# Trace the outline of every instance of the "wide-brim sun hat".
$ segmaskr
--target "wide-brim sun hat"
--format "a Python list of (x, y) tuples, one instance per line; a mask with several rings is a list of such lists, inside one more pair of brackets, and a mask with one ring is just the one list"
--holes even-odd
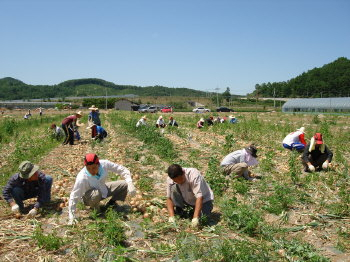
[(201, 118), (200, 121), (203, 122), (205, 121), (204, 118)]
[(147, 119), (146, 115), (145, 115), (141, 117), (144, 119)]
[(29, 161), (23, 161), (19, 166), (18, 171), (19, 169), (19, 176), (24, 179), (28, 179), (34, 175), (39, 169), (39, 166), (35, 165)]
[(74, 114), (82, 116), (82, 112), (80, 111), (78, 111)]
[(96, 108), (95, 105), (92, 105), (89, 109), (90, 110), (98, 110), (97, 106)]

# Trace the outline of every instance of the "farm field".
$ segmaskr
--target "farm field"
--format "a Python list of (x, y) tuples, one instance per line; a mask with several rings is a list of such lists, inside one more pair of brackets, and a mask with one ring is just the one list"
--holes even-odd
[[(35, 219), (29, 219), (25, 216), (15, 217), (4, 200), (0, 201), (2, 225), (0, 229), (0, 261), (340, 261), (350, 261), (350, 179), (349, 175), (350, 157), (350, 116), (287, 115), (278, 112), (268, 113), (237, 113), (238, 124), (223, 123), (201, 129), (196, 129), (196, 121), (212, 114), (178, 113), (171, 114), (179, 124), (179, 128), (165, 127), (164, 133), (154, 127), (159, 114), (147, 114), (149, 126), (136, 129), (135, 124), (142, 115), (135, 112), (112, 111), (102, 111), (102, 126), (108, 131), (108, 136), (102, 144), (90, 141), (87, 127), (87, 111), (82, 119), (85, 124), (80, 130), (82, 139), (73, 146), (64, 146), (49, 136), (48, 127), (52, 122), (61, 123), (67, 112), (45, 113), (41, 120), (36, 114), (29, 120), (22, 120), (22, 113), (0, 118), (0, 184), (2, 189), (9, 177), (16, 172), (19, 162), (29, 160), (38, 164), (43, 172), (53, 176), (52, 201)], [(79, 223), (74, 226), (68, 226), (67, 202), (77, 174), (83, 167), (83, 156), (91, 151), (100, 157), (123, 165), (131, 171), (138, 194), (134, 200), (129, 197), (116, 208), (107, 210), (102, 208), (101, 213), (94, 212), (81, 204), (78, 209)], [(167, 168), (172, 163), (199, 169), (213, 190), (215, 198), (213, 215), (197, 229), (190, 228), (191, 220), (177, 220), (176, 226), (169, 224), (165, 204)], [(301, 126), (305, 126), (307, 143), (315, 132), (321, 132), (327, 145), (333, 152), (333, 170), (304, 174), (299, 154), (288, 151), (282, 147), (281, 142), (286, 135)], [(223, 157), (233, 151), (243, 148), (253, 142), (258, 148), (259, 165), (251, 170), (254, 174), (262, 177), (253, 182), (242, 180), (227, 180), (220, 171), (219, 164)], [(226, 117), (228, 113), (211, 113)], [(119, 179), (110, 173), (109, 179)], [(162, 114), (166, 120), (171, 115)]]

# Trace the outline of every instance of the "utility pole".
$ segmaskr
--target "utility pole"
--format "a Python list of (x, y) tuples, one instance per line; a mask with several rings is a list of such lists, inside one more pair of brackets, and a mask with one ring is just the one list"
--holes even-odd
[(107, 88), (105, 88), (106, 95), (105, 96), (105, 108), (107, 111)]
[(217, 97), (217, 107), (219, 107), (219, 101), (218, 96), (218, 92), (220, 89), (218, 87), (216, 88), (215, 89)]
[(275, 86), (273, 90), (274, 104), (274, 108), (276, 108), (275, 94)]

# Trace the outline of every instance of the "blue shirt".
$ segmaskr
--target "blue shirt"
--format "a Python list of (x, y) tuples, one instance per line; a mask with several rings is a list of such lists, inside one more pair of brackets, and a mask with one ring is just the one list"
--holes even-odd
[(101, 125), (101, 122), (99, 117), (100, 113), (96, 111), (91, 111), (93, 112), (90, 112), (88, 116), (88, 120), (93, 122), (93, 123), (97, 125)]

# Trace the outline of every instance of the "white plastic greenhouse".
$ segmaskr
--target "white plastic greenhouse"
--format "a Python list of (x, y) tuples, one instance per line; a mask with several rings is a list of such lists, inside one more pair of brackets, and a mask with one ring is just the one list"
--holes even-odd
[(338, 113), (350, 113), (350, 97), (338, 97), (334, 98), (326, 98), (294, 99), (288, 100), (282, 107), (282, 112), (290, 113), (301, 112), (310, 112), (319, 113), (317, 112), (324, 113), (326, 112), (331, 113), (333, 112)]

